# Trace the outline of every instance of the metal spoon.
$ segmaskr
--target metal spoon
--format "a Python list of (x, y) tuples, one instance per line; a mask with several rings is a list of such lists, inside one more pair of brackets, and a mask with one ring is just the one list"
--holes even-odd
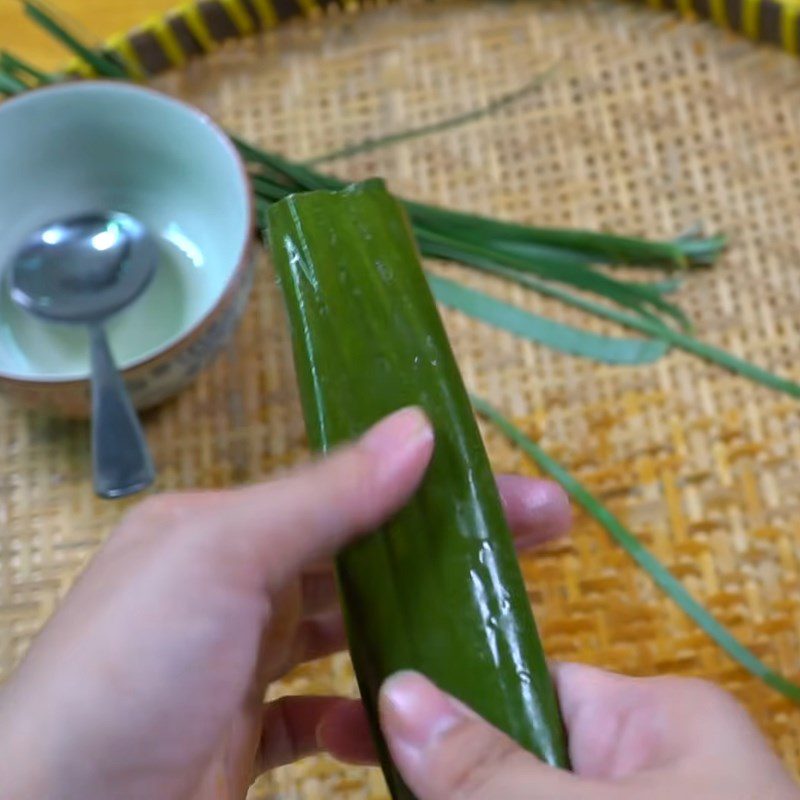
[(158, 255), (155, 243), (142, 224), (124, 213), (84, 215), (49, 224), (34, 233), (25, 241), (10, 269), (10, 293), (13, 301), (36, 316), (55, 322), (85, 324), (89, 333), (91, 357), (93, 475), (95, 492), (103, 498), (117, 498), (142, 490), (153, 482), (155, 470), (139, 421), (110, 351), (103, 325), (107, 318), (132, 303), (147, 287), (155, 271)]

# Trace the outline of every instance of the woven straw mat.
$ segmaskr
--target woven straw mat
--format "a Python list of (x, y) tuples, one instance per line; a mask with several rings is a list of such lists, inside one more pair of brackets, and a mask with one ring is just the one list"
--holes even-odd
[[(736, 40), (708, 25), (677, 25), (672, 17), (630, 5), (536, 4), (396, 6), (295, 25), (233, 45), (157, 80), (157, 86), (200, 105), (228, 127), (263, 145), (302, 160), (354, 142), (470, 110), (514, 89), (554, 66), (538, 90), (501, 111), (465, 126), (328, 165), (343, 177), (383, 175), (400, 195), (517, 220), (670, 237), (697, 223), (731, 235), (730, 250), (716, 269), (689, 275), (679, 296), (703, 338), (795, 379), (800, 379), (798, 244), (795, 222), (800, 216), (800, 71), (792, 57)], [(499, 405), (595, 491), (721, 620), (773, 667), (797, 677), (800, 645), (800, 405), (677, 351), (647, 368), (600, 366), (519, 340), (450, 311), (443, 313), (467, 384)], [(716, 680), (743, 700), (792, 769), (800, 770), (800, 711), (737, 667), (667, 600), (597, 525), (579, 514), (570, 541), (524, 559), (524, 570), (548, 653), (638, 675), (671, 672)], [(219, 487), (257, 480), (307, 457), (285, 321), (268, 259), (261, 255), (254, 295), (233, 343), (192, 388), (145, 419), (160, 472), (158, 488)], [(91, 495), (86, 427), (47, 419), (3, 404), (0, 408), (1, 489), (0, 668), (7, 673), (129, 503), (100, 502)], [(252, 791), (259, 798), (384, 798), (381, 774), (316, 757), (277, 771)], [(437, 269), (534, 311), (610, 333), (613, 328), (552, 301), (461, 268), (439, 265)], [(356, 692), (345, 655), (301, 667), (273, 692)], [(533, 473), (532, 465), (492, 430), (483, 428), (497, 469)]]

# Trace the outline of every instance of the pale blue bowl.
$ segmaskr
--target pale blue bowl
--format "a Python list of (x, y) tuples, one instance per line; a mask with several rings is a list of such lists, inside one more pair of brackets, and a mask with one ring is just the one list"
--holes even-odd
[[(179, 101), (144, 87), (94, 80), (39, 89), (0, 104), (0, 271), (3, 276), (26, 234), (50, 221), (92, 210), (119, 210), (139, 218), (160, 240), (161, 258), (154, 281), (142, 296), (107, 324), (111, 348), (139, 409), (157, 404), (185, 386), (211, 358), (231, 333), (245, 303), (251, 281), (250, 247), (254, 225), (251, 189), (244, 165), (230, 139), (204, 114)], [(84, 329), (41, 321), (12, 305), (5, 279), (0, 286), (0, 390), (23, 402), (69, 415), (89, 413), (88, 348)]]

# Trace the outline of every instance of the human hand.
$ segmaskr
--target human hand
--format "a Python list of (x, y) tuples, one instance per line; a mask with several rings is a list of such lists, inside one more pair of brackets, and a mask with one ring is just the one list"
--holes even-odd
[(385, 682), (381, 699), (382, 726), (395, 762), (419, 800), (649, 800), (798, 800), (800, 792), (744, 710), (725, 692), (704, 681), (667, 677), (635, 679), (576, 664), (556, 664), (552, 669), (568, 734), (573, 773), (547, 766), (416, 673), (399, 673)]
[[(421, 478), (432, 451), (432, 432), (420, 412), (408, 409), (385, 419), (355, 444), (266, 485), (231, 491), (164, 495), (151, 498), (132, 511), (97, 554), (0, 694), (0, 796), (5, 800), (88, 800), (243, 798), (256, 773), (326, 747), (345, 759), (361, 760), (371, 757), (361, 704), (340, 698), (290, 697), (264, 706), (265, 687), (297, 664), (344, 647), (344, 635), (328, 558), (345, 543), (376, 527), (406, 502)], [(521, 544), (540, 542), (564, 530), (570, 521), (567, 498), (553, 484), (508, 477), (499, 480), (508, 516)]]

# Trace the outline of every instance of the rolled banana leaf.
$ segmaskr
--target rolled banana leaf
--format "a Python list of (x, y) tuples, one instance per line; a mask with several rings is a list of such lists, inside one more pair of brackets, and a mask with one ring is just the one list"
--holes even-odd
[(389, 412), (408, 405), (421, 405), (433, 423), (436, 438), (433, 457), (422, 484), (407, 506), (379, 530), (345, 549), (337, 558), (337, 573), (354, 667), (392, 796), (397, 800), (414, 798), (391, 762), (378, 725), (377, 698), (382, 681), (400, 669), (418, 670), (551, 765), (567, 766), (567, 751), (558, 705), (496, 485), (465, 388), (422, 267), (406, 212), (378, 179), (334, 191), (322, 190), (291, 196), (269, 207), (267, 235), (290, 321), (295, 363), (308, 435), (313, 448), (323, 451), (357, 436)]

